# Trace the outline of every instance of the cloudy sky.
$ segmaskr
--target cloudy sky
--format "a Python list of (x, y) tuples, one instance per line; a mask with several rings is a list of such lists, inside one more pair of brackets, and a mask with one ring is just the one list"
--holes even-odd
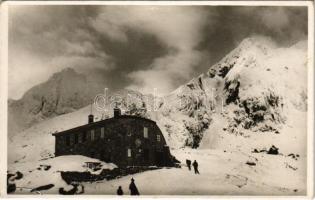
[(107, 87), (113, 90), (126, 88), (139, 90), (145, 93), (151, 92), (153, 88), (158, 88), (158, 92), (165, 94), (194, 77), (204, 72), (213, 64), (234, 48), (245, 38), (256, 35), (269, 37), (281, 46), (287, 46), (307, 38), (307, 7), (249, 7), (209, 6), (80, 6), (76, 5), (50, 6), (10, 6), (9, 11), (9, 97), (17, 99), (33, 86), (47, 80), (52, 74), (70, 66), (81, 73), (95, 72), (103, 77)]

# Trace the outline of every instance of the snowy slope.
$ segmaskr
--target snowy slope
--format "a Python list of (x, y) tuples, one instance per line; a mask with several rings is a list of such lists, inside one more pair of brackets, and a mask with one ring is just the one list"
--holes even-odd
[[(16, 192), (17, 194), (22, 193), (20, 194), (27, 193), (27, 189), (34, 188), (50, 184), (54, 184), (54, 187), (47, 191), (42, 191), (42, 193), (47, 193), (54, 194), (58, 193), (58, 189), (61, 187), (66, 188), (71, 188), (61, 177), (60, 172), (63, 171), (89, 172), (95, 174), (99, 174), (104, 169), (112, 169), (118, 167), (113, 164), (108, 164), (96, 159), (90, 158), (84, 156), (76, 155), (71, 156), (60, 156), (55, 158), (33, 162), (19, 163), (13, 166), (15, 167), (10, 170), (23, 172), (23, 178), (14, 181), (18, 188)], [(96, 172), (86, 166), (86, 162), (96, 162), (100, 163), (100, 167)], [(27, 166), (28, 171), (24, 171)]]
[[(307, 89), (306, 78), (307, 72), (306, 43), (302, 41), (295, 45), (285, 48), (279, 48), (270, 41), (264, 38), (247, 38), (240, 45), (215, 65), (210, 67), (209, 71), (190, 81), (163, 98), (157, 98), (134, 91), (123, 90), (108, 96), (106, 106), (106, 111), (92, 110), (97, 120), (112, 116), (112, 109), (115, 99), (119, 98), (121, 107), (126, 114), (140, 115), (155, 120), (161, 129), (172, 152), (177, 158), (183, 161), (187, 158), (196, 159), (201, 163), (200, 170), (206, 174), (198, 179), (183, 169), (166, 169), (148, 172), (136, 175), (143, 192), (147, 194), (263, 194), (306, 194), (306, 143)], [(82, 125), (87, 123), (87, 116), (90, 112), (90, 105), (80, 109), (76, 108), (70, 113), (57, 116), (47, 120), (43, 120), (13, 136), (9, 144), (9, 170), (14, 170), (16, 165), (23, 166), (27, 172), (28, 163), (54, 158), (54, 139), (51, 133)], [(118, 185), (127, 185), (131, 177), (125, 177), (118, 180), (100, 183), (86, 184), (86, 193), (101, 193), (114, 194)], [(260, 153), (251, 153), (255, 150), (267, 150), (273, 145), (278, 146), (280, 155), (269, 155), (264, 152)], [(162, 178), (165, 184), (150, 190), (150, 184), (155, 184), (147, 181), (149, 175), (153, 182)], [(248, 160), (255, 162), (257, 166), (249, 166), (245, 164)], [(192, 182), (199, 182), (194, 187), (186, 188)], [(298, 159), (293, 159), (289, 154), (298, 155)], [(127, 95), (132, 93), (132, 99)]]
[[(305, 194), (305, 172), (302, 170), (293, 170), (287, 166), (301, 167), (306, 160), (296, 161), (290, 158), (259, 154), (252, 155), (236, 152), (217, 150), (198, 150), (186, 149), (182, 150), (177, 150), (172, 153), (184, 164), (186, 158), (199, 161), (199, 166), (200, 175), (196, 175), (185, 166), (181, 168), (164, 169), (151, 171), (124, 177), (111, 181), (104, 181), (93, 183), (84, 183), (86, 194), (115, 194), (118, 186), (122, 186), (125, 194), (129, 195), (128, 187), (131, 179), (133, 177), (140, 193), (146, 195), (241, 195), (300, 195)], [(245, 163), (248, 161), (256, 162), (256, 166), (250, 166)]]

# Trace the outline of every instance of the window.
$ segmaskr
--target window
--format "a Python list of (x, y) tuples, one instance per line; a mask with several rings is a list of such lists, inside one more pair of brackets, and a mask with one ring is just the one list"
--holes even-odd
[(74, 133), (74, 144), (77, 144), (78, 142), (78, 138), (79, 140), (77, 132), (75, 135)]
[(95, 138), (95, 132), (93, 128), (91, 131), (91, 136), (90, 134), (91, 138), (91, 140), (92, 142)]
[(101, 138), (103, 139), (105, 136), (104, 127), (101, 127)]
[(144, 138), (148, 138), (148, 128), (146, 127), (144, 127)]
[(82, 136), (82, 142), (85, 142), (87, 139), (87, 133), (85, 131)]
[(160, 142), (161, 140), (161, 136), (159, 135), (157, 135), (157, 141)]
[(96, 140), (100, 138), (100, 133), (101, 135), (100, 130), (100, 128), (96, 128), (98, 129), (95, 129), (94, 138)]
[(127, 154), (130, 159), (131, 156), (131, 151), (130, 147), (127, 151)]
[(82, 134), (80, 133), (78, 133), (78, 143), (82, 143)]
[(69, 135), (70, 139), (70, 145), (73, 145), (74, 143), (74, 134), (71, 134)]
[(66, 135), (65, 137), (65, 141), (67, 146), (70, 146), (70, 135)]

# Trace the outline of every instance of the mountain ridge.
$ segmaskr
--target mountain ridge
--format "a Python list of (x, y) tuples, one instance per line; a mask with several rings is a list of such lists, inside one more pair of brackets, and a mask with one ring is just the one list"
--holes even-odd
[[(261, 38), (246, 38), (240, 45), (211, 67), (204, 73), (182, 85), (169, 94), (161, 98), (150, 95), (144, 95), (134, 90), (135, 99), (128, 99), (128, 90), (122, 90), (120, 95), (122, 98), (120, 105), (127, 114), (132, 114), (139, 115), (156, 120), (163, 131), (167, 140), (173, 148), (179, 148), (187, 146), (194, 148), (198, 148), (204, 136), (208, 132), (215, 120), (222, 119), (227, 122), (226, 127), (221, 127), (222, 130), (235, 135), (244, 135), (244, 132), (270, 132), (274, 134), (278, 134), (286, 120), (289, 110), (298, 109), (305, 112), (306, 106), (306, 86), (301, 78), (304, 76), (302, 67), (305, 66), (302, 55), (305, 53), (304, 43), (300, 42), (288, 48), (277, 48), (270, 40)], [(294, 86), (294, 92), (299, 91), (304, 93), (300, 98), (293, 95), (289, 96), (287, 102), (283, 102), (285, 97), (282, 91)], [(107, 102), (106, 108), (107, 112), (99, 112), (97, 119), (111, 116), (110, 104), (112, 104), (113, 100)], [(301, 80), (301, 84), (292, 85), (287, 77), (288, 74), (292, 75)], [(85, 102), (70, 112), (74, 111), (90, 104), (89, 100)], [(288, 53), (293, 57), (287, 61), (282, 59)], [(284, 81), (284, 84), (275, 81), (272, 79), (280, 79)], [(294, 74), (300, 66), (302, 73)], [(109, 94), (108, 99), (120, 92)], [(293, 61), (294, 66), (290, 66), (290, 62), (295, 59), (299, 61)], [(73, 69), (66, 73), (75, 73)], [(278, 58), (282, 58), (278, 63)], [(63, 114), (70, 113), (65, 111)]]

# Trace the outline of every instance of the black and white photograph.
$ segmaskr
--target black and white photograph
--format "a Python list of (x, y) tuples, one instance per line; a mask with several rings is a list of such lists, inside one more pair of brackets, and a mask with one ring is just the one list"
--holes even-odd
[(5, 123), (7, 127), (1, 136), (6, 142), (6, 196), (41, 195), (174, 196), (307, 196), (312, 193), (311, 181), (313, 124), (313, 57), (310, 53), (313, 49), (313, 2), (280, 2), (255, 4), (231, 2), (178, 3), (174, 2), (122, 2), (92, 3), (79, 1), (75, 3), (66, 2), (42, 3), (6, 3), (7, 27), (7, 56), (6, 81), (6, 91), (1, 91), (5, 96)]

